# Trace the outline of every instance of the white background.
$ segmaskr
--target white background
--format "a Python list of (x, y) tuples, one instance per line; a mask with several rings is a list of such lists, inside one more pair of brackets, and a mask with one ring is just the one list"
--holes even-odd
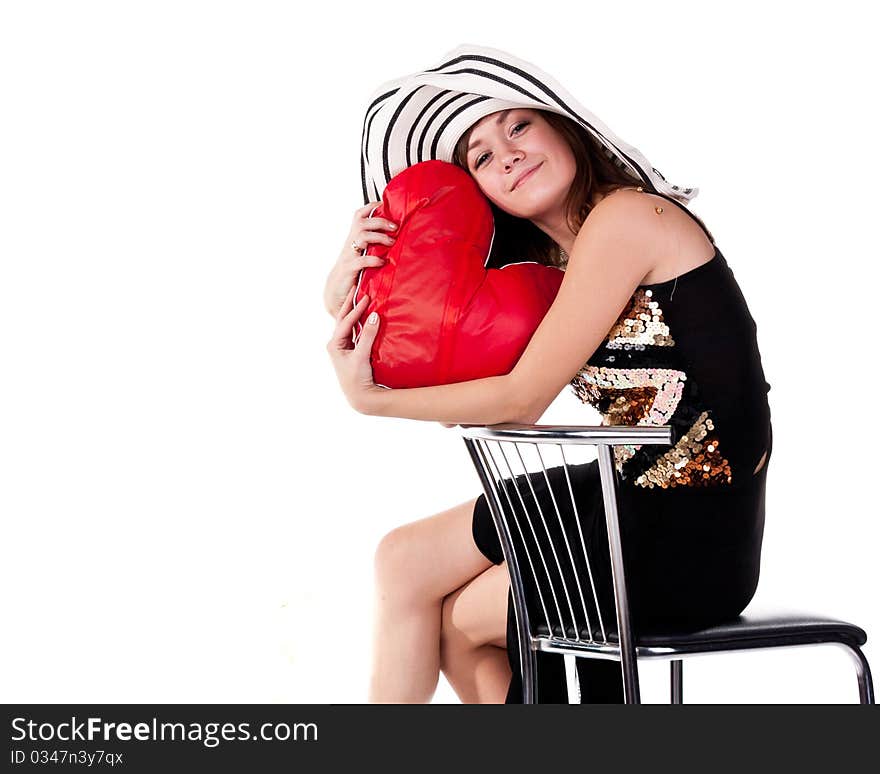
[[(761, 582), (751, 609), (798, 609), (839, 617), (868, 631), (867, 657), (880, 669), (876, 510), (877, 193), (876, 43), (865, 3), (627, 3), (445, 3), (426, 16), (408, 3), (309, 4), (305, 17), (294, 2), (5, 2), (0, 13), (0, 489), (2, 525), (0, 701), (20, 702), (364, 702), (368, 686), (373, 551), (392, 527), (439, 512), (479, 494), (479, 483), (458, 434), (431, 423), (363, 416), (349, 409), (324, 349), (333, 325), (321, 302), (323, 283), (361, 203), (359, 143), (366, 100), (380, 82), (431, 66), (460, 42), (503, 48), (553, 74), (620, 137), (639, 148), (672, 183), (702, 189), (691, 208), (705, 220), (733, 269), (757, 323), (774, 425)], [(685, 668), (685, 700), (692, 702), (848, 702), (857, 700), (855, 676), (844, 652), (827, 647), (691, 660)], [(566, 391), (541, 421), (592, 425), (598, 418)], [(667, 666), (642, 664), (643, 700), (666, 701)], [(434, 702), (458, 701), (441, 676)]]

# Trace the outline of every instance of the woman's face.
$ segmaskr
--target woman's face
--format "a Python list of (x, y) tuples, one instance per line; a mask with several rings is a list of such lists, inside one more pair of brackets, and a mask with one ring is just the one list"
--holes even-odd
[[(498, 207), (515, 216), (539, 221), (558, 218), (576, 173), (576, 163), (573, 152), (564, 138), (546, 122), (538, 110), (519, 108), (492, 113), (474, 124), (468, 141), (467, 160), (468, 169), (485, 195)], [(529, 173), (527, 177), (520, 180), (523, 173)]]

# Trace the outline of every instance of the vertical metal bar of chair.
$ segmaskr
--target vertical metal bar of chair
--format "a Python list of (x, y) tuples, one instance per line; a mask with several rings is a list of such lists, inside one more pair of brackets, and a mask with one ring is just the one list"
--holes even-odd
[[(595, 582), (593, 578), (591, 564), (588, 553), (576, 501), (569, 474), (568, 463), (565, 457), (564, 449), (562, 444), (557, 444), (563, 463), (563, 468), (575, 518), (575, 521), (580, 539), (581, 547), (587, 569), (589, 582), (598, 619), (603, 644), (607, 645), (607, 636), (598, 599)], [(587, 621), (589, 640), (594, 641), (594, 633), (587, 613)]]
[[(550, 618), (545, 599), (540, 585), (539, 578), (532, 555), (528, 547), (528, 541), (516, 512), (516, 508), (505, 486), (500, 486), (510, 507), (510, 513), (519, 534), (529, 566), (538, 596), (539, 601), (544, 614), (544, 619), (550, 627)], [(490, 442), (484, 440), (478, 442), (486, 460), (492, 463), (492, 469), (491, 474), (495, 476), (497, 481), (502, 482), (503, 476), (488, 445)], [(511, 535), (507, 521), (504, 517), (503, 502), (501, 502), (501, 521), (496, 523), (496, 530), (507, 530), (507, 535)], [(542, 563), (546, 567), (539, 544), (537, 547)], [(528, 511), (523, 511), (523, 518), (529, 522)], [(525, 507), (520, 495), (520, 503)], [(498, 447), (501, 452), (500, 444), (494, 443)]]
[[(489, 476), (490, 467), (484, 456), (484, 452), (477, 442), (469, 438), (464, 440), (485, 490), (489, 507), (498, 528), (503, 553), (508, 566), (508, 572), (512, 586), (520, 663), (524, 705), (535, 703), (536, 654), (531, 645), (530, 627), (525, 602), (525, 594), (517, 556), (513, 549), (503, 513), (503, 505), (492, 480)], [(499, 487), (504, 488), (504, 481), (499, 478)]]
[[(538, 576), (531, 553), (528, 549), (528, 544), (519, 519), (516, 514), (515, 506), (506, 487), (499, 486), (510, 508), (510, 513), (524, 547), (524, 551), (538, 594), (540, 604), (545, 616), (545, 620), (549, 622), (549, 615), (543, 595), (540, 588)], [(491, 469), (490, 473), (499, 482), (503, 482), (503, 476), (488, 445), (488, 441), (476, 441), (480, 446), (484, 459), (491, 463)], [(505, 529), (511, 535), (507, 521), (504, 517), (503, 502), (501, 500), (501, 522), (496, 524), (496, 529), (500, 530)], [(524, 518), (528, 519), (528, 513), (523, 513)]]
[(568, 700), (568, 704), (581, 704), (581, 694), (578, 673), (577, 674), (576, 661), (577, 657), (573, 654), (565, 654), (563, 655), (566, 678), (566, 685)]
[(670, 662), (671, 698), (671, 704), (683, 704), (683, 662), (679, 658)]
[[(528, 486), (536, 506), (547, 537), (550, 550), (556, 566), (562, 591), (565, 595), (574, 628), (577, 632), (577, 626), (565, 577), (555, 546), (553, 542), (549, 525), (541, 507), (539, 499), (536, 494), (529, 474), (519, 449), (519, 443), (513, 444), (525, 473), (524, 479)], [(548, 578), (551, 582), (551, 591), (558, 614), (561, 636), (566, 637), (566, 626), (563, 620), (560, 605), (556, 590), (548, 573)]]
[[(530, 528), (547, 580), (550, 585), (551, 598), (555, 605), (557, 616), (564, 631), (564, 625), (562, 621), (562, 613), (559, 607), (558, 598), (553, 586), (553, 582), (548, 565), (544, 557), (544, 553), (541, 549), (539, 540), (532, 521), (528, 516), (529, 510), (519, 489), (516, 485), (516, 476), (513, 472), (508, 458), (499, 442), (499, 447), (509, 472), (525, 515), (526, 521)], [(552, 635), (553, 627), (545, 608), (546, 623)], [(533, 497), (543, 521), (543, 516), (537, 499), (532, 491)], [(527, 470), (524, 476), (531, 486)]]
[(617, 616), (618, 631), (625, 704), (640, 704), (639, 678), (630, 618), (622, 551), (617, 501), (616, 473), (612, 459), (611, 446), (601, 442), (598, 446), (598, 458), (610, 551), (612, 573)]
[[(552, 501), (573, 573), (574, 582), (585, 617), (586, 629), (588, 633), (589, 640), (592, 640), (592, 634), (590, 630), (590, 622), (581, 584), (577, 578), (575, 561), (565, 528), (562, 517), (540, 448), (539, 444), (534, 445), (540, 462), (545, 482)], [(574, 630), (574, 639), (578, 642), (582, 641), (578, 624), (569, 597), (569, 605), (572, 615)], [(577, 513), (574, 498), (572, 504), (575, 518), (577, 519)], [(563, 584), (567, 594), (567, 589), (563, 579)]]

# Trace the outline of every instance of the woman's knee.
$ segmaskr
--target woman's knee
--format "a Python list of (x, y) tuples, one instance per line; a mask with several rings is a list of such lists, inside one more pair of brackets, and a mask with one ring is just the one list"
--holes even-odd
[(395, 586), (403, 581), (412, 571), (413, 538), (407, 524), (393, 529), (384, 535), (377, 545), (374, 556), (374, 568), (377, 583), (381, 586)]
[(448, 594), (460, 587), (491, 565), (474, 544), (471, 529), (471, 524), (474, 501), (472, 500), (433, 516), (396, 527), (382, 537), (375, 550), (374, 565), (376, 582), (385, 593), (397, 596), (440, 601)]
[(383, 595), (392, 597), (399, 601), (415, 601), (420, 603), (434, 597), (440, 598), (435, 589), (433, 573), (437, 570), (426, 564), (431, 547), (425, 545), (426, 533), (410, 524), (404, 524), (393, 529), (382, 537), (375, 551), (374, 560), (374, 571), (376, 584)]

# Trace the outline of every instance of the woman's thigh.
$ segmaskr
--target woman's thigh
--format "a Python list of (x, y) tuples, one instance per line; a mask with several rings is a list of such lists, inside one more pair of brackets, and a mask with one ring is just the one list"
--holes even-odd
[(432, 516), (396, 527), (382, 538), (375, 552), (376, 579), (385, 591), (423, 599), (440, 600), (494, 565), (477, 547), (473, 540), (472, 525), (476, 497)]

